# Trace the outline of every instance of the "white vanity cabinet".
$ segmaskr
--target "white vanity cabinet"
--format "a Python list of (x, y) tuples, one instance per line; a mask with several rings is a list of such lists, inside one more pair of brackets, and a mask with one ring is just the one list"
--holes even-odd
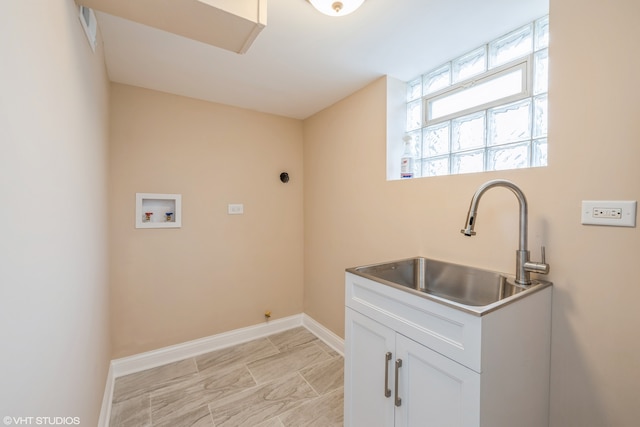
[(548, 427), (551, 286), (480, 316), (425, 298), (420, 297), (347, 272), (346, 281), (345, 381), (345, 427), (401, 426), (406, 427)]
[[(347, 308), (348, 339), (347, 368), (350, 377), (346, 388), (345, 405), (349, 407), (347, 426), (432, 426), (445, 427), (478, 425), (478, 410), (467, 410), (478, 406), (480, 375), (465, 367), (365, 316), (352, 309)], [(397, 388), (395, 382), (396, 377), (398, 381)]]

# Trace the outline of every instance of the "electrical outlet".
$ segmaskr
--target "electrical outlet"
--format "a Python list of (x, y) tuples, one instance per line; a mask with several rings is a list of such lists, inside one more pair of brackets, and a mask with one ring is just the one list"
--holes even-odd
[(581, 223), (584, 224), (610, 226), (635, 227), (636, 223), (636, 219), (637, 201), (582, 201), (582, 211), (581, 215), (582, 219)]
[(593, 209), (592, 216), (594, 218), (607, 218), (622, 219), (622, 208), (607, 208), (597, 207)]

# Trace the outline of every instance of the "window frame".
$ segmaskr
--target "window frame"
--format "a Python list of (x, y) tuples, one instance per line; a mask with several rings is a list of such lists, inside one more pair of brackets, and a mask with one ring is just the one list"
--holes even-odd
[[(450, 86), (431, 93), (422, 97), (422, 128), (474, 113), (480, 111), (507, 104), (532, 97), (533, 89), (533, 52), (523, 57), (522, 57), (454, 84)], [(430, 116), (430, 107), (433, 102), (439, 100), (481, 84), (491, 81), (508, 74), (518, 69), (522, 70), (521, 92), (514, 94), (451, 113), (432, 119)]]
[[(401, 125), (404, 138), (409, 137), (411, 154), (415, 160), (415, 178), (544, 167), (548, 166), (548, 130), (549, 13), (520, 27), (446, 62), (408, 81), (401, 81), (389, 87), (388, 116), (397, 118), (398, 122), (388, 120), (388, 124), (394, 124), (387, 131), (387, 180), (403, 179), (397, 169), (403, 153), (407, 151), (407, 145), (398, 144), (397, 130)], [(513, 67), (522, 67), (520, 92), (517, 80), (509, 78), (494, 85), (489, 84), (476, 91), (471, 90), (468, 97), (459, 97), (455, 93), (499, 77), (501, 72), (513, 72)], [(400, 101), (404, 107), (402, 117), (394, 111), (395, 101)], [(430, 118), (430, 107), (436, 103), (436, 114), (444, 114), (440, 117)], [(521, 114), (525, 101), (528, 107), (528, 120)], [(438, 127), (447, 126), (447, 134), (439, 134)], [(478, 116), (483, 128), (478, 128), (474, 116)], [(448, 102), (437, 101), (449, 96), (454, 97)], [(525, 143), (524, 153), (517, 147)]]

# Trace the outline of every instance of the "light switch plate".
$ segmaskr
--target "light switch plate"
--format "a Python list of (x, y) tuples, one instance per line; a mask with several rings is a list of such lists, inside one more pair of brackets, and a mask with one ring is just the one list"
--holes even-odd
[(582, 201), (581, 223), (587, 225), (617, 226), (624, 227), (636, 227), (636, 221), (637, 201)]
[(228, 204), (228, 214), (233, 215), (243, 214), (244, 212), (244, 208), (243, 204)]

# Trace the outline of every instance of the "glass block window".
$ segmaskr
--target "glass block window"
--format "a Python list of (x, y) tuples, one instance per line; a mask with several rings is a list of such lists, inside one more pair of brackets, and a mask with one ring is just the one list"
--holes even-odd
[(416, 158), (414, 176), (423, 177), (543, 166), (547, 166), (547, 120), (549, 18), (545, 16), (448, 62), (407, 83), (407, 113), (406, 134), (410, 136)]

